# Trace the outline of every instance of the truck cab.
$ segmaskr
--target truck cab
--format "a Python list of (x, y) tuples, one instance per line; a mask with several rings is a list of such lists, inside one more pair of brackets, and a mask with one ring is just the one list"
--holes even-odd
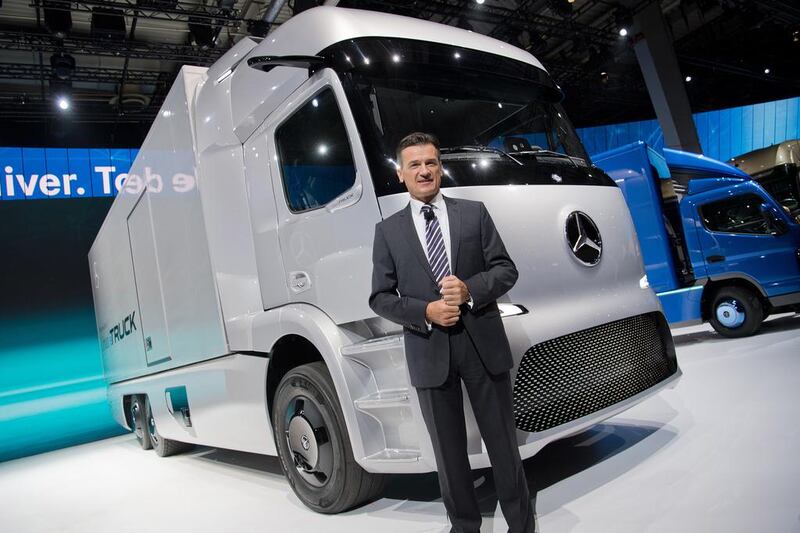
[(641, 245), (649, 282), (659, 296), (670, 324), (678, 326), (708, 320), (721, 335), (736, 337), (754, 334), (769, 313), (791, 309), (800, 302), (800, 225), (792, 211), (793, 204), (784, 205), (757, 181), (741, 170), (701, 155), (670, 149), (659, 153), (643, 143), (635, 143), (594, 157), (594, 161), (608, 172), (621, 188), (631, 211)]

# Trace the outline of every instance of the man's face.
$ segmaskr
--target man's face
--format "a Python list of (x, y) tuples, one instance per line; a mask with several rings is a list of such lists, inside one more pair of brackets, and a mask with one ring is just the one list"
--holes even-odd
[(401, 151), (400, 166), (397, 172), (400, 181), (404, 183), (408, 191), (413, 198), (426, 203), (432, 200), (438, 193), (441, 185), (442, 169), (436, 148), (431, 144), (417, 145), (407, 147)]

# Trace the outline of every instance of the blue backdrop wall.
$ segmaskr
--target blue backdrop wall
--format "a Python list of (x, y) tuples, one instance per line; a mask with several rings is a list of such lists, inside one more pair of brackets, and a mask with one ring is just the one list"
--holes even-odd
[[(96, 335), (87, 260), (88, 250), (137, 151), (133, 150), (84, 149), (0, 148), (0, 241), (4, 261), (0, 261), (0, 461), (93, 440), (121, 433), (106, 404), (101, 357)], [(695, 114), (695, 120), (705, 155), (723, 160), (748, 151), (800, 136), (800, 97), (780, 101)], [(656, 120), (579, 129), (579, 133), (591, 155), (641, 139), (660, 149), (664, 140)]]
[[(741, 154), (787, 140), (800, 138), (800, 96), (790, 99), (693, 114), (704, 155), (716, 159), (724, 161)], [(584, 128), (579, 128), (578, 132), (589, 154), (595, 154), (621, 146), (641, 139), (657, 149), (663, 148), (663, 134), (657, 120), (651, 120)]]
[(3, 259), (0, 263), (0, 461), (120, 434), (121, 428), (113, 421), (106, 399), (106, 390), (94, 316), (87, 257), (88, 251), (137, 150), (22, 148), (0, 148), (0, 247)]

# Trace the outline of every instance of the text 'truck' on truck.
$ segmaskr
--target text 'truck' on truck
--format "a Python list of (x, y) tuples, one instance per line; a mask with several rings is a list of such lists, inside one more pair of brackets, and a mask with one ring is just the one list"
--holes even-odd
[[(518, 441), (523, 458), (532, 456), (548, 442), (580, 431), (675, 383), (680, 375), (669, 330), (654, 292), (641, 283), (645, 274), (632, 222), (619, 187), (589, 161), (560, 104), (561, 92), (534, 56), (500, 41), (452, 27), (367, 11), (320, 7), (296, 15), (260, 43), (245, 37), (210, 68), (183, 67), (91, 249), (89, 259), (109, 397), (116, 419), (161, 456), (197, 444), (279, 456), (293, 491), (304, 504), (319, 512), (336, 513), (380, 495), (386, 474), (429, 472), (437, 468), (414, 390), (409, 385), (401, 330), (368, 309), (374, 224), (404, 206), (408, 199), (395, 173), (394, 146), (414, 129), (434, 133), (441, 139), (445, 195), (484, 201), (520, 272), (518, 283), (499, 305), (516, 361), (512, 373)], [(468, 445), (473, 469), (490, 465), (468, 404)]]

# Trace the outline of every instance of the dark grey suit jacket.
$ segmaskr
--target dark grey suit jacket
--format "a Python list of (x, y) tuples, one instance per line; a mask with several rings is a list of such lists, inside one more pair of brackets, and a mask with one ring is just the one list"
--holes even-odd
[[(375, 313), (404, 327), (405, 351), (412, 385), (416, 387), (434, 387), (442, 385), (449, 374), (449, 335), (447, 329), (434, 324), (429, 332), (425, 319), (427, 303), (442, 298), (415, 228), (410, 205), (376, 225), (373, 253), (372, 292), (368, 303)], [(450, 228), (453, 274), (466, 283), (473, 301), (473, 307), (461, 306), (461, 321), (472, 339), (485, 366), (490, 373), (498, 374), (509, 370), (513, 364), (511, 353), (496, 301), (501, 296), (511, 289), (518, 277), (518, 273), (484, 205), (480, 202), (445, 198)]]

